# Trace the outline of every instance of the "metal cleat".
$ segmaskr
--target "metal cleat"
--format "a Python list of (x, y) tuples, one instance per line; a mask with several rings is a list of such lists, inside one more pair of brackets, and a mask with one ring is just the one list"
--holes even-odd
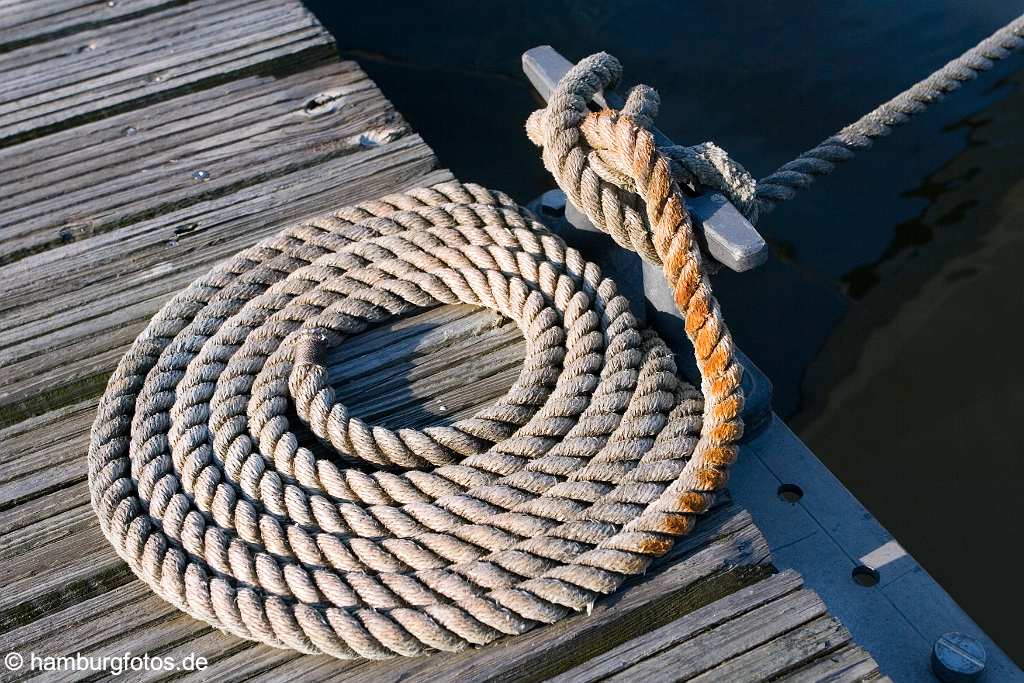
[[(767, 245), (755, 228), (732, 203), (719, 193), (709, 192), (686, 198), (686, 206), (695, 221), (695, 226), (705, 239), (707, 250), (714, 259), (732, 271), (744, 272), (764, 263), (768, 255)], [(547, 101), (560, 80), (574, 65), (550, 46), (539, 46), (526, 51), (522, 57), (524, 72), (538, 93)], [(599, 106), (620, 109), (625, 102), (613, 91), (607, 91), (594, 96), (594, 102)], [(651, 131), (659, 148), (675, 145), (662, 131), (652, 127)]]
[[(610, 236), (598, 230), (580, 210), (567, 201), (561, 191), (551, 191), (541, 199), (552, 206), (564, 207), (564, 223), (545, 221), (557, 225), (553, 229), (620, 284), (624, 294), (631, 295), (630, 288), (642, 281), (646, 306), (638, 318), (657, 331), (676, 355), (680, 373), (691, 382), (700, 383), (699, 373), (692, 358), (692, 347), (685, 333), (681, 315), (675, 305), (673, 294), (660, 268), (643, 261), (637, 253), (618, 247)], [(685, 198), (696, 228), (706, 241), (707, 250), (715, 261), (734, 271), (741, 272), (752, 269), (767, 260), (768, 250), (763, 238), (731, 202), (718, 192), (713, 192)], [(737, 358), (744, 368), (743, 384), (745, 403), (743, 414), (746, 440), (771, 418), (772, 383), (745, 354), (736, 348)], [(522, 57), (524, 72), (538, 93), (547, 101), (561, 79), (574, 65), (549, 46), (539, 46), (526, 51)], [(595, 95), (594, 102), (601, 107), (622, 108), (623, 100), (611, 90)], [(652, 128), (656, 143), (660, 147), (674, 145), (661, 131)]]

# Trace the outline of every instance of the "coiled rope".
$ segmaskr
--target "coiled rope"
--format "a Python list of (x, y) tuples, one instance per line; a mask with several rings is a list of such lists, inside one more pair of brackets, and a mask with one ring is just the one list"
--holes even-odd
[[(727, 194), (753, 220), (934, 101), (1024, 43), (1023, 16), (944, 68), (758, 182), (714, 144), (657, 150), (647, 128), (659, 105), (654, 90), (635, 87), (622, 111), (588, 112), (588, 99), (621, 78), (619, 63), (603, 53), (584, 60), (560, 84), (547, 108), (531, 116), (527, 129), (561, 188), (595, 225), (665, 269), (703, 376), (701, 392), (677, 379), (672, 354), (654, 334), (639, 327), (614, 284), (504, 195), (471, 185), (441, 184), (342, 209), (333, 216), (282, 231), (214, 269), (168, 302), (133, 344), (111, 378), (93, 426), (89, 458), (90, 491), (104, 534), (137, 575), (175, 606), (225, 631), (271, 645), (344, 658), (381, 658), (484, 644), (585, 609), (669, 549), (722, 488), (742, 430), (741, 370), (705, 272), (676, 180), (713, 185)], [(469, 419), (420, 431), (368, 425), (337, 402), (323, 362), (325, 348), (378, 322), (427, 306), (458, 301), (490, 308), (518, 323), (529, 345), (521, 374), (506, 396)], [(295, 418), (337, 451), (335, 458), (317, 457), (293, 432)]]
[[(871, 147), (874, 139), (890, 134), (894, 128), (904, 123), (982, 72), (993, 68), (995, 61), (1005, 59), (1024, 45), (1024, 16), (1023, 14), (946, 65), (758, 181), (723, 150), (710, 142), (690, 147), (676, 146), (662, 148), (661, 152), (674, 162), (673, 169), (678, 180), (689, 185), (703, 185), (722, 192), (753, 223), (783, 202), (793, 198), (798, 190), (808, 187), (818, 178), (832, 173), (839, 163), (852, 159), (856, 152)], [(646, 88), (644, 97), (654, 99), (643, 107), (657, 111), (656, 94)], [(614, 85), (618, 80), (617, 76), (609, 85)]]
[[(586, 100), (610, 75), (593, 61), (576, 68), (530, 127), (558, 181), (599, 226), (618, 226), (646, 256), (661, 264), (673, 288), (702, 374), (701, 392), (678, 379), (672, 354), (654, 334), (639, 327), (615, 284), (501, 193), (453, 182), (343, 208), (331, 217), (284, 230), (212, 270), (168, 302), (128, 350), (111, 378), (93, 427), (89, 459), (90, 491), (104, 534), (137, 575), (178, 608), (225, 631), (271, 645), (344, 658), (380, 658), (481, 645), (585, 609), (646, 567), (687, 532), (724, 484), (742, 430), (741, 369), (734, 358), (732, 341), (701, 265), (701, 256), (667, 159), (656, 150), (640, 111), (586, 113)], [(448, 426), (393, 430), (365, 423), (337, 402), (324, 366), (324, 349), (373, 324), (426, 306), (460, 302), (490, 308), (517, 322), (528, 344), (522, 372), (506, 396), (473, 416)], [(337, 453), (318, 457), (294, 433), (296, 418)]]

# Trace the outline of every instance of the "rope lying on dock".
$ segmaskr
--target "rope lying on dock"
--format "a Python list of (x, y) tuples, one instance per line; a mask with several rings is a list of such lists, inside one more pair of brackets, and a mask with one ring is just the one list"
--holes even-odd
[[(272, 645), (348, 658), (381, 658), (484, 644), (585, 609), (671, 548), (723, 486), (742, 431), (741, 367), (703, 269), (693, 230), (664, 156), (657, 152), (639, 112), (585, 114), (585, 98), (603, 79), (583, 66), (569, 75), (549, 108), (530, 123), (560, 184), (587, 209), (595, 223), (629, 230), (636, 247), (661, 264), (674, 290), (702, 375), (702, 393), (678, 379), (672, 354), (655, 335), (640, 328), (614, 284), (500, 192), (453, 183), (418, 189), (339, 210), (334, 216), (287, 230), (239, 254), (190, 285), (160, 311), (122, 359), (99, 406), (88, 459), (92, 501), (106, 536), (136, 574), (177, 607), (223, 630)], [(476, 415), (444, 427), (392, 430), (366, 424), (337, 402), (324, 366), (325, 348), (378, 322), (430, 305), (461, 302), (489, 308), (517, 322), (529, 345), (522, 372), (506, 396)], [(300, 442), (291, 422), (296, 417), (338, 453), (321, 458)]]

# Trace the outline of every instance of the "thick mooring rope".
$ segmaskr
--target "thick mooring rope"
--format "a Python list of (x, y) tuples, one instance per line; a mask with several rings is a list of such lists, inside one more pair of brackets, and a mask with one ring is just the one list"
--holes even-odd
[(838, 163), (849, 160), (856, 152), (870, 147), (874, 139), (888, 135), (896, 126), (901, 125), (968, 81), (975, 79), (979, 73), (993, 68), (995, 61), (1004, 59), (1024, 45), (1024, 14), (1005, 26), (932, 74), (878, 107), (756, 183), (756, 207), (752, 220), (771, 211), (781, 202), (791, 199), (797, 191), (812, 184), (816, 178), (832, 173)]
[[(346, 658), (380, 658), (481, 645), (585, 609), (666, 552), (724, 484), (741, 432), (741, 372), (669, 166), (632, 113), (583, 114), (584, 82), (601, 83), (582, 66), (562, 86), (557, 102), (531, 124), (560, 183), (573, 198), (617, 196), (639, 248), (662, 264), (677, 296), (703, 377), (702, 393), (678, 379), (672, 354), (654, 334), (640, 328), (614, 283), (502, 194), (456, 182), (414, 190), (340, 210), (333, 217), (291, 228), (237, 255), (179, 293), (158, 313), (120, 362), (100, 403), (89, 455), (91, 497), (106, 537), (141, 579), (178, 608), (225, 631), (276, 646)], [(519, 323), (528, 347), (521, 374), (506, 396), (472, 417), (447, 426), (392, 430), (364, 423), (336, 401), (324, 364), (325, 348), (378, 322), (428, 306), (461, 302), (489, 308)], [(295, 434), (296, 418), (337, 452), (331, 457), (316, 456)], [(623, 187), (594, 178), (589, 157)], [(605, 217), (583, 202), (599, 225)]]
[[(889, 135), (895, 127), (903, 124), (967, 82), (993, 67), (996, 61), (1005, 59), (1024, 45), (1024, 15), (1022, 15), (941, 68), (770, 174), (757, 180), (722, 149), (710, 142), (692, 146), (670, 146), (658, 150), (672, 162), (672, 169), (677, 180), (695, 188), (699, 185), (721, 192), (753, 223), (783, 202), (793, 198), (799, 190), (810, 186), (818, 178), (832, 173), (840, 163), (853, 158), (856, 152), (869, 148), (875, 139)], [(657, 113), (658, 95), (645, 85), (634, 89), (632, 106), (642, 122)], [(609, 76), (604, 85), (614, 87), (621, 76), (621, 68), (615, 58), (602, 54), (592, 57)]]

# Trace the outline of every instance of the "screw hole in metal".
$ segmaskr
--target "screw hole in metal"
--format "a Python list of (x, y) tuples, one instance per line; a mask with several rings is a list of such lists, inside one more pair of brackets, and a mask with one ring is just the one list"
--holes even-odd
[(789, 503), (795, 503), (801, 499), (804, 494), (802, 488), (795, 484), (790, 484), (786, 483), (779, 486), (776, 493), (781, 501)]
[(865, 587), (873, 587), (879, 583), (880, 577), (878, 570), (862, 564), (854, 567), (851, 573), (854, 582)]

